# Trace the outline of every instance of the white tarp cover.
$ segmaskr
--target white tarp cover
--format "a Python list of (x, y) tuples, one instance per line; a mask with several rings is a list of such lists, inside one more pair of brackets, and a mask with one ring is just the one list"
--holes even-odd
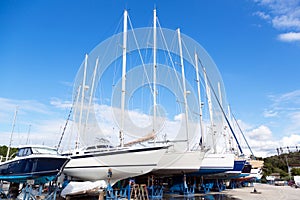
[(299, 188), (300, 186), (300, 176), (294, 176), (295, 185), (296, 184)]
[(65, 198), (68, 195), (77, 195), (91, 193), (96, 192), (107, 187), (107, 185), (105, 181), (103, 180), (99, 180), (101, 181), (89, 182), (91, 181), (79, 182), (71, 182), (62, 190), (61, 195), (61, 196)]

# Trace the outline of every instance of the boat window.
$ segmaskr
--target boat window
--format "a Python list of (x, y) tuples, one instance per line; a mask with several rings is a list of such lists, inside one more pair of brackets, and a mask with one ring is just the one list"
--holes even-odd
[(19, 149), (17, 153), (18, 158), (19, 157), (23, 155), (24, 149)]
[(96, 148), (101, 149), (107, 148), (105, 149), (110, 148), (114, 148), (114, 147), (110, 145), (105, 144), (103, 145), (97, 145)]
[(32, 147), (32, 150), (34, 154), (51, 154), (56, 155), (57, 153), (57, 151), (56, 150), (51, 148), (37, 147)]
[(100, 144), (102, 145), (90, 146), (85, 149), (88, 150), (97, 150), (95, 149), (103, 151), (106, 150), (114, 148), (113, 146), (106, 144)]
[(27, 156), (32, 154), (31, 148), (20, 148), (18, 151), (17, 156), (22, 157), (23, 156)]
[(95, 146), (91, 146), (86, 148), (87, 150), (91, 150), (97, 148)]

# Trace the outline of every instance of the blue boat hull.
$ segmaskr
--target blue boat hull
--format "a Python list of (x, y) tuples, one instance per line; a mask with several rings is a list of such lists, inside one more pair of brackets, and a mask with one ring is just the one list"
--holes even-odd
[(65, 157), (30, 157), (32, 158), (27, 158), (15, 160), (8, 162), (3, 163), (0, 167), (0, 180), (4, 180), (9, 182), (22, 183), (26, 183), (28, 179), (34, 180), (34, 184), (43, 184), (53, 180), (60, 174), (63, 168), (68, 162), (69, 158)]
[(246, 162), (246, 160), (234, 160), (234, 164), (233, 168), (229, 169), (228, 169), (223, 168), (215, 169), (200, 170), (201, 175), (205, 177), (207, 179), (228, 179), (233, 178), (241, 176), (239, 175), (241, 174)]

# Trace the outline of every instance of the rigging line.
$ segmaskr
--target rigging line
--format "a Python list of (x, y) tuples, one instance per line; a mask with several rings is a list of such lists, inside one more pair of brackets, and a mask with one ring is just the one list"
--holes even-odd
[[(109, 37), (112, 38), (119, 38), (118, 36), (122, 33), (119, 33), (119, 30), (121, 30), (121, 25), (123, 17), (122, 13), (119, 17), (120, 19), (116, 28), (114, 32), (113, 36)], [(99, 65), (103, 65), (100, 63), (103, 62), (103, 61), (109, 51), (109, 48), (106, 48), (104, 52), (101, 56), (103, 56), (98, 60), (100, 60)], [(116, 77), (115, 73), (116, 75), (117, 71), (115, 66), (113, 81), (113, 86), (115, 86), (115, 81)], [(109, 40), (109, 44), (106, 46), (111, 47), (112, 45), (114, 40), (110, 39)], [(116, 48), (115, 53), (115, 58), (118, 54), (118, 48)], [(120, 44), (119, 40), (117, 40), (116, 44)], [(101, 78), (100, 76), (99, 80), (99, 82)], [(116, 62), (114, 62), (115, 64), (116, 67)], [(102, 44), (102, 43), (103, 42), (99, 43)], [(101, 73), (102, 75), (103, 73), (103, 72)], [(103, 59), (101, 59), (102, 57)], [(101, 72), (101, 70), (99, 71)]]
[(57, 149), (58, 150), (59, 149), (63, 138), (65, 133), (68, 122), (70, 119), (73, 107), (73, 105), (72, 105), (69, 112), (65, 125), (63, 129), (63, 131), (58, 144)]
[[(191, 62), (187, 60), (189, 64), (190, 62), (191, 64), (194, 68), (195, 68), (195, 64), (197, 64), (193, 62), (195, 62), (193, 58), (189, 52), (189, 51), (183, 39), (182, 41), (182, 45), (186, 51), (189, 58), (192, 62), (192, 64)], [(195, 51), (196, 53), (196, 48)]]
[(145, 72), (149, 87), (152, 95), (153, 95), (153, 91), (149, 77), (147, 73), (144, 61), (141, 54), (140, 50), (135, 34), (129, 15), (128, 14), (129, 24), (131, 26), (131, 30), (133, 34), (134, 40), (136, 44), (138, 50), (139, 56), (141, 60), (143, 68)]
[[(68, 114), (68, 115), (65, 125), (63, 129), (63, 131), (60, 138), (59, 142), (57, 146), (57, 150), (59, 149), (63, 138), (65, 133), (66, 129), (67, 126), (69, 121), (70, 121), (71, 113), (73, 112), (73, 108), (75, 103), (75, 101), (77, 98), (74, 98), (73, 101), (72, 105)], [(75, 97), (77, 97), (77, 96), (79, 92), (79, 90), (77, 90), (76, 95)]]
[(122, 32), (122, 27), (123, 17), (123, 13), (120, 13), (119, 18), (118, 16), (119, 19), (117, 25), (117, 27), (115, 29), (114, 34), (118, 34), (118, 33)]
[(252, 155), (254, 156), (253, 152), (249, 144), (248, 143), (248, 142), (240, 126), (235, 117), (235, 116), (231, 110), (231, 112), (232, 116), (236, 123), (245, 141)]
[[(174, 62), (171, 55), (170, 51), (167, 45), (166, 40), (161, 27), (159, 21), (157, 17), (158, 26), (162, 36), (165, 47), (167, 50), (170, 61), (174, 71), (175, 71), (175, 75), (178, 83), (179, 83), (178, 85), (181, 91), (183, 91), (183, 89), (180, 83), (179, 77), (178, 76), (176, 72), (178, 71), (175, 68)], [(175, 35), (174, 37), (176, 37)]]
[(236, 136), (230, 123), (222, 106), (220, 102), (214, 89), (215, 88), (213, 88), (208, 76), (207, 75), (204, 67), (199, 57), (198, 60), (202, 68), (204, 74), (205, 72), (207, 79), (207, 80), (209, 84), (211, 87), (211, 89), (219, 106), (229, 127), (238, 145), (238, 147), (242, 155), (244, 155), (244, 154), (240, 145)]

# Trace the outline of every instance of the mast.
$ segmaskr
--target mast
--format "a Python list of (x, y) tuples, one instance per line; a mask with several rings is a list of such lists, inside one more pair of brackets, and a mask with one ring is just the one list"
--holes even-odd
[[(237, 126), (239, 129), (248, 147), (252, 155), (254, 156), (253, 152), (249, 144), (248, 143), (248, 142), (240, 126), (239, 125), (239, 124), (236, 119), (233, 113), (232, 114), (233, 118), (235, 121), (237, 125)], [(243, 152), (242, 152), (239, 144), (237, 140), (236, 140), (238, 147), (240, 149), (242, 156), (243, 154)]]
[(124, 117), (125, 103), (126, 85), (126, 60), (127, 42), (127, 22), (128, 14), (126, 9), (124, 12), (124, 18), (123, 37), (123, 47), (122, 66), (122, 86), (121, 105), (121, 124), (119, 136), (120, 142), (120, 146), (123, 147), (124, 145)]
[(14, 132), (15, 124), (16, 119), (18, 111), (18, 107), (16, 107), (16, 112), (15, 110), (14, 118), (12, 126), (12, 131), (10, 136), (10, 140), (8, 148), (6, 158), (6, 162), (8, 160), (11, 146), (13, 133)]
[(177, 31), (178, 35), (178, 39), (180, 55), (180, 61), (182, 77), (183, 90), (184, 96), (185, 113), (186, 128), (186, 132), (187, 146), (187, 150), (189, 150), (190, 149), (189, 144), (189, 140), (188, 123), (188, 111), (187, 98), (187, 94), (185, 80), (184, 64), (183, 59), (183, 55), (182, 48), (181, 37), (180, 30), (178, 27)]
[[(227, 134), (228, 138), (229, 148), (231, 152), (233, 148), (232, 143), (232, 136), (231, 138), (229, 132), (228, 135)], [(232, 122), (231, 112), (230, 109), (230, 105), (227, 106), (228, 112), (228, 117), (231, 122)]]
[[(229, 134), (226, 134), (226, 129), (224, 123), (224, 119), (222, 116), (221, 120), (222, 118), (222, 129), (224, 132), (223, 137), (224, 135), (225, 143), (225, 147), (226, 151), (230, 149), (228, 147), (227, 144), (227, 140), (226, 142), (227, 137), (225, 137)], [(222, 107), (223, 107), (222, 95), (221, 90), (221, 86), (219, 81), (218, 84), (218, 90), (219, 100)]]
[(85, 129), (88, 121), (88, 118), (91, 104), (92, 103), (93, 95), (95, 80), (97, 72), (99, 57), (98, 59), (97, 57), (96, 62), (94, 69), (93, 75), (92, 84), (90, 92), (89, 102), (87, 110), (86, 118), (85, 127)]
[(156, 112), (157, 102), (156, 98), (157, 93), (156, 84), (156, 73), (157, 69), (156, 52), (157, 54), (156, 47), (156, 38), (157, 34), (156, 29), (156, 9), (154, 9), (153, 14), (153, 44), (154, 42), (153, 49), (153, 134), (155, 134), (156, 116)]
[(206, 87), (206, 91), (208, 102), (209, 111), (210, 117), (211, 126), (212, 140), (214, 152), (215, 154), (216, 152), (215, 138), (214, 135), (215, 134), (214, 130), (213, 113), (212, 107), (211, 94), (211, 90), (208, 83), (207, 76), (205, 68), (203, 68), (204, 74), (204, 78)]
[(202, 117), (203, 117), (202, 110), (202, 105), (200, 89), (200, 80), (199, 76), (198, 61), (198, 56), (196, 52), (195, 53), (195, 62), (196, 74), (196, 78), (198, 93), (199, 108), (200, 120), (200, 126), (201, 138), (199, 142), (199, 143), (203, 148), (204, 138), (203, 124), (203, 120)]
[[(215, 91), (209, 79), (208, 78), (204, 67), (202, 65), (203, 71), (203, 72), (205, 76), (206, 85), (208, 86), (208, 84), (212, 87), (212, 91), (217, 103), (219, 106), (228, 125), (233, 135), (235, 140), (242, 155), (244, 155), (241, 147), (234, 132), (232, 127), (221, 104)], [(216, 148), (215, 146), (214, 144), (214, 148)]]
[(27, 137), (26, 143), (27, 145), (29, 141), (29, 137), (31, 128), (31, 124), (29, 124), (28, 132)]
[(86, 74), (88, 58), (88, 56), (86, 53), (84, 67), (84, 72), (82, 85), (81, 90), (81, 102), (79, 118), (79, 128), (78, 126), (79, 132), (77, 136), (76, 147), (77, 149), (79, 146), (79, 136), (81, 131), (82, 119), (83, 110), (84, 104), (85, 88), (86, 80)]
[[(80, 84), (77, 90), (76, 99), (76, 100), (74, 99), (75, 104), (74, 102), (75, 107), (73, 115), (73, 119), (74, 123), (76, 121), (76, 117), (79, 103), (79, 98), (81, 89), (81, 85)], [(78, 147), (79, 141), (79, 132), (77, 132), (77, 137), (75, 143), (75, 149), (78, 149), (79, 145)]]

